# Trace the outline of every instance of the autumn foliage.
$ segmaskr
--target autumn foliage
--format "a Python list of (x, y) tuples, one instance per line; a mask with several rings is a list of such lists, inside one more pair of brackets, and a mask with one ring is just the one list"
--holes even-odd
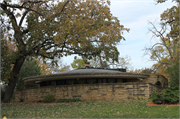
[[(179, 61), (179, 22), (180, 24), (179, 15), (180, 1), (176, 0), (173, 1), (174, 3), (175, 1), (177, 5), (171, 6), (173, 7), (167, 9), (160, 15), (161, 19), (160, 24), (156, 26), (154, 23), (150, 22), (152, 28), (149, 29), (150, 33), (152, 33), (152, 38), (158, 39), (157, 43), (156, 43), (149, 47), (144, 50), (146, 51), (145, 53), (149, 55), (151, 60), (157, 62), (153, 65), (153, 69), (155, 73), (163, 75), (168, 79), (169, 79), (171, 83), (171, 79), (172, 80), (171, 72), (169, 72), (165, 71), (169, 68), (172, 68), (175, 62)], [(162, 3), (168, 1), (166, 0), (156, 0), (157, 3)]]
[[(89, 59), (98, 55), (102, 53), (106, 60), (112, 59), (113, 61), (117, 61), (119, 53), (116, 46), (120, 41), (125, 39), (122, 35), (124, 31), (129, 31), (129, 29), (125, 28), (120, 22), (117, 17), (113, 16), (110, 12), (110, 1), (98, 0), (63, 0), (55, 0), (51, 1), (47, 0), (27, 0), (29, 1), (24, 0), (16, 1), (16, 2), (9, 0), (4, 0), (0, 2), (0, 9), (2, 10), (0, 20), (1, 24), (3, 24), (2, 28), (4, 33), (9, 36), (6, 38), (3, 36), (2, 42), (11, 41), (14, 43), (17, 48), (12, 55), (5, 56), (2, 60), (4, 66), (13, 64), (12, 69), (8, 67), (3, 69), (2, 75), (6, 75), (6, 71), (8, 71), (10, 77), (5, 78), (8, 84), (5, 95), (4, 102), (9, 102), (12, 96), (18, 77), (19, 72), (25, 59), (35, 57), (41, 57), (44, 59), (52, 59), (53, 64), (57, 64), (57, 60), (53, 60), (55, 56), (56, 57), (60, 58), (67, 55), (76, 54), (83, 56)], [(8, 49), (4, 49), (4, 52), (9, 52)]]

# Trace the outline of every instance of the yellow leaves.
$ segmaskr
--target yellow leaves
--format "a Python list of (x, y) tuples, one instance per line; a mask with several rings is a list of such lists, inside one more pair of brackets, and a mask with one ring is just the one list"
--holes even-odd
[(49, 69), (49, 63), (45, 63), (45, 60), (41, 58), (40, 59), (36, 59), (36, 61), (39, 65), (40, 66), (42, 75), (47, 75), (52, 73), (51, 69)]
[(107, 0), (107, 3), (110, 7), (110, 3), (111, 4), (109, 0)]

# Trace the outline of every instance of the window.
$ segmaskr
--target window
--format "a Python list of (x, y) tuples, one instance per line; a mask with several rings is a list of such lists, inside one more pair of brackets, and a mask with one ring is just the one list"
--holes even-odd
[(123, 81), (123, 79), (117, 79), (117, 83), (122, 83)]
[(77, 79), (77, 83), (80, 84), (85, 84), (85, 79)]
[(107, 80), (106, 79), (102, 79), (103, 83), (107, 83)]
[(57, 83), (57, 85), (66, 85), (66, 80), (58, 80)]
[(154, 84), (161, 87), (162, 86), (160, 81), (158, 81)]
[(40, 82), (40, 86), (46, 86), (46, 82)]
[(127, 79), (123, 79), (123, 82), (127, 82)]
[(108, 79), (108, 83), (117, 83), (117, 79)]
[(56, 85), (56, 81), (51, 81), (51, 85), (54, 86), (52, 85)]
[(102, 83), (101, 79), (97, 79), (98, 81), (98, 83)]
[(108, 83), (107, 79), (97, 79), (97, 82), (100, 83)]
[(49, 86), (50, 84), (50, 82), (48, 81), (44, 82), (40, 82), (40, 86)]
[(75, 84), (75, 79), (71, 79), (69, 80), (70, 79), (66, 80), (66, 84), (68, 85), (72, 85)]
[(87, 79), (87, 83), (89, 84), (93, 84), (97, 82), (96, 79)]

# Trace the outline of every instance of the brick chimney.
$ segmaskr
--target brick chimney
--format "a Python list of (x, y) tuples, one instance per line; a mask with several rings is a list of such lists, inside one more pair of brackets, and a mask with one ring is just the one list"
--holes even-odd
[(85, 67), (87, 70), (90, 66), (90, 63), (88, 61), (85, 65)]

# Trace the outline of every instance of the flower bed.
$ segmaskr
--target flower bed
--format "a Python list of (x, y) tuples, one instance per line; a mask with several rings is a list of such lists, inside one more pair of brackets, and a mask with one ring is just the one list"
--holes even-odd
[(180, 106), (180, 104), (155, 104), (151, 102), (148, 102), (147, 106)]

